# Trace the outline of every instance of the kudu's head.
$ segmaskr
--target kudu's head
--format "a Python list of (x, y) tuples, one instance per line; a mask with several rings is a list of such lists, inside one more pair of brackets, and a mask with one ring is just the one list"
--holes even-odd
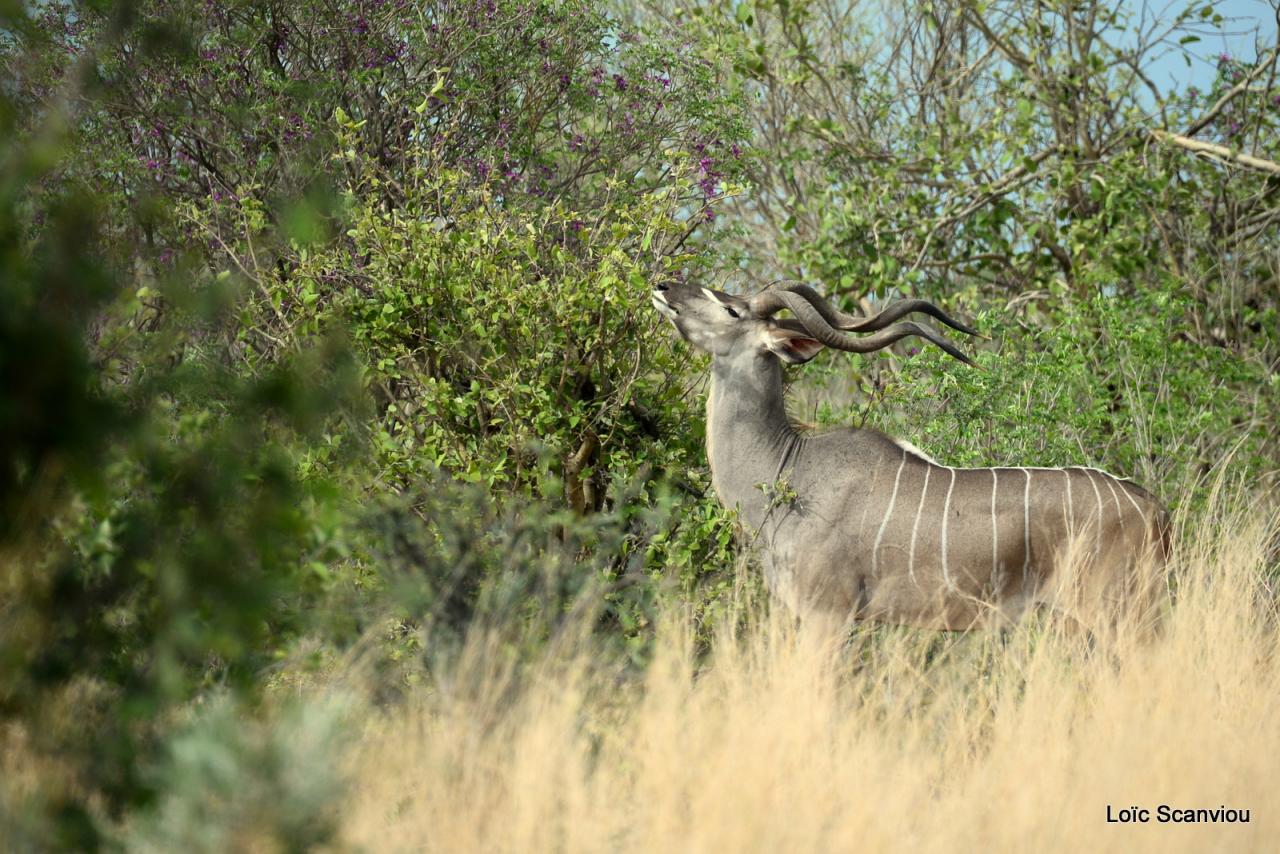
[[(654, 307), (671, 321), (683, 339), (714, 356), (724, 358), (773, 355), (789, 364), (800, 364), (813, 358), (825, 346), (849, 352), (866, 353), (879, 350), (902, 338), (913, 335), (927, 339), (958, 360), (973, 364), (964, 353), (931, 329), (910, 321), (894, 324), (896, 320), (914, 311), (929, 314), (948, 326), (975, 336), (979, 332), (957, 321), (928, 301), (912, 299), (896, 303), (873, 317), (856, 317), (837, 310), (812, 288), (797, 282), (776, 282), (748, 298), (687, 284), (659, 284), (651, 294)], [(779, 319), (773, 316), (783, 309), (791, 311), (793, 318)], [(856, 337), (849, 332), (874, 332), (864, 337)]]
[(799, 330), (789, 328), (765, 313), (754, 311), (752, 300), (710, 289), (686, 284), (661, 284), (652, 292), (652, 301), (657, 310), (669, 319), (683, 338), (696, 347), (717, 357), (728, 357), (757, 352), (772, 352), (788, 363), (797, 364), (807, 361), (819, 352), (822, 346), (819, 341)]

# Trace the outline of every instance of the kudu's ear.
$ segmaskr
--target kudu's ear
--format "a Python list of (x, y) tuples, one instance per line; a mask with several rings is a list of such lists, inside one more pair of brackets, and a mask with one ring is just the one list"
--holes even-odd
[(790, 364), (802, 364), (812, 359), (822, 350), (823, 346), (820, 342), (802, 332), (796, 331), (778, 326), (771, 326), (763, 329), (761, 335), (764, 346)]

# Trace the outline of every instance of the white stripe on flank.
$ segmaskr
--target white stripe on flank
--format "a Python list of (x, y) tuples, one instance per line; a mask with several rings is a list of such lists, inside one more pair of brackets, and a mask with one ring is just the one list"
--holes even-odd
[(915, 583), (914, 564), (915, 549), (918, 530), (926, 495), (932, 467), (926, 467), (926, 474), (919, 503), (912, 530), (911, 541), (909, 551), (909, 558), (908, 571), (909, 577), (913, 584)]
[(1145, 514), (1132, 495), (1124, 486), (1123, 481), (1127, 479), (1117, 477), (1097, 468), (1088, 469), (1097, 473), (1103, 476), (1116, 499), (1118, 515), (1120, 516), (1121, 528), (1124, 529), (1124, 525), (1123, 514), (1120, 503), (1115, 495), (1116, 490), (1113, 482), (1120, 482), (1121, 491), (1135, 508), (1142, 520), (1145, 529), (1146, 523)]
[(1031, 471), (1025, 468), (1021, 468), (1026, 477), (1026, 481), (1024, 489), (1024, 552), (1023, 581), (1024, 589), (1026, 584), (1026, 578), (1029, 567), (1030, 557), (1029, 516), (1029, 491), (1031, 479)]
[(1073, 520), (1071, 506), (1071, 494), (1070, 475), (1067, 469), (1063, 468), (1062, 471), (1064, 475), (1066, 483), (1067, 501), (1063, 506), (1065, 527), (1067, 535), (1070, 536), (1073, 527)]
[(991, 498), (992, 549), (992, 574), (993, 584), (998, 594), (998, 538), (996, 508), (997, 489), (998, 477), (996, 468), (991, 468), (993, 480)]
[[(872, 473), (870, 495), (875, 494), (879, 479), (879, 472), (884, 458), (878, 456), (873, 474)], [(871, 504), (871, 500), (864, 500), (862, 503), (863, 508), (857, 531), (862, 532), (866, 530), (865, 524)]]
[(1121, 531), (1124, 532), (1125, 528), (1122, 509), (1120, 502), (1113, 483), (1113, 479), (1109, 476), (1105, 476), (1105, 481), (1111, 492), (1114, 500), (1117, 506), (1117, 515), (1120, 523)]
[(1094, 527), (1095, 531), (1095, 541), (1094, 558), (1097, 559), (1100, 553), (1101, 546), (1100, 542), (1101, 538), (1102, 518), (1102, 500), (1100, 492), (1090, 469), (1086, 468), (1081, 470), (1083, 470), (1093, 489), (1097, 501), (1098, 515), (1097, 523)]
[(1143, 522), (1143, 527), (1146, 528), (1146, 518), (1141, 508), (1122, 482), (1120, 485), (1120, 489), (1134, 506)]
[(903, 448), (900, 464), (896, 474), (890, 502), (881, 523), (873, 546), (872, 557), (872, 573), (873, 577), (877, 575), (878, 563), (878, 551), (887, 525), (895, 504), (899, 486), (900, 476), (907, 458), (907, 452)]
[(949, 469), (951, 476), (949, 486), (944, 504), (944, 512), (941, 539), (942, 563), (942, 571), (945, 586), (952, 591), (957, 589), (951, 579), (948, 566), (947, 545), (947, 539), (949, 516), (949, 504), (955, 480), (955, 469)]

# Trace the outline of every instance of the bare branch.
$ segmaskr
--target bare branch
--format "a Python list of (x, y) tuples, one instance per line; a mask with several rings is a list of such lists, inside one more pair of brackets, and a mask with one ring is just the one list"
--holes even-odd
[(1226, 146), (1195, 140), (1186, 136), (1153, 129), (1150, 133), (1156, 140), (1178, 146), (1195, 153), (1212, 157), (1221, 161), (1234, 164), (1280, 176), (1280, 164), (1250, 155), (1235, 151)]
[(968, 18), (977, 26), (984, 36), (1004, 54), (1008, 60), (1025, 73), (1034, 78), (1039, 77), (1031, 60), (1002, 39), (986, 22), (972, 5), (967, 5), (964, 10)]
[(1183, 132), (1185, 137), (1192, 137), (1211, 123), (1231, 100), (1248, 90), (1250, 85), (1266, 70), (1272, 66), (1276, 57), (1277, 49), (1273, 48), (1268, 59), (1260, 62), (1245, 78), (1225, 93), (1211, 106), (1209, 110)]
[(1036, 176), (1036, 167), (1050, 156), (1062, 150), (1062, 146), (1052, 146), (1025, 159), (1023, 163), (1008, 172), (990, 184), (986, 191), (968, 203), (937, 221), (930, 229), (910, 270), (913, 271), (921, 266), (937, 232), (963, 219), (992, 201), (1022, 186)]

